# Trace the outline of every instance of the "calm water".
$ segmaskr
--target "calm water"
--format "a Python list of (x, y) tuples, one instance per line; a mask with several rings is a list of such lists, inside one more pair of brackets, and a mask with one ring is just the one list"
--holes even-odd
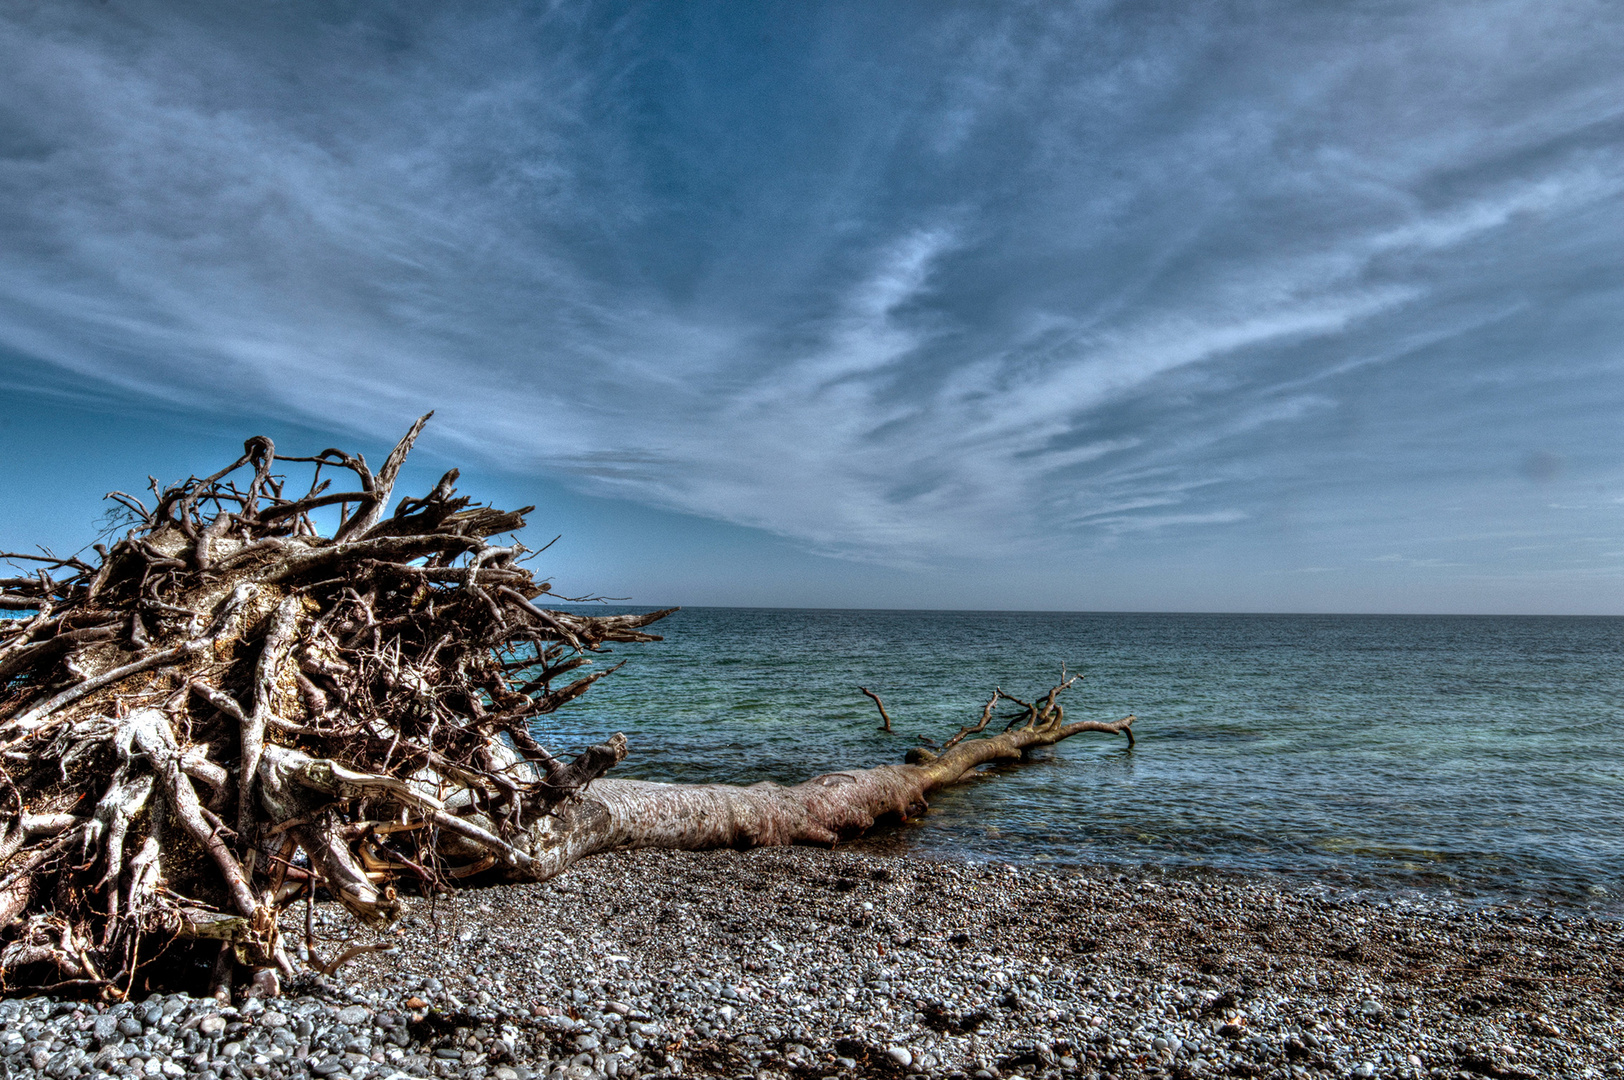
[[(823, 771), (898, 760), (919, 733), (939, 738), (976, 716), (994, 684), (1025, 698), (1051, 685), (1063, 662), (1087, 676), (1069, 695), (1068, 717), (1111, 719), (1135, 712), (1138, 746), (1104, 735), (1078, 736), (1030, 764), (992, 769), (986, 780), (939, 794), (922, 821), (889, 830), (879, 841), (923, 852), (981, 858), (1263, 872), (1343, 888), (1443, 892), (1489, 900), (1533, 897), (1618, 912), (1624, 895), (1624, 618), (1257, 616), (687, 609), (664, 621), (665, 642), (616, 650), (631, 663), (540, 729), (545, 742), (566, 749), (624, 730), (633, 750), (619, 775), (686, 781), (796, 781)], [(859, 684), (883, 695), (899, 734), (886, 736)]]

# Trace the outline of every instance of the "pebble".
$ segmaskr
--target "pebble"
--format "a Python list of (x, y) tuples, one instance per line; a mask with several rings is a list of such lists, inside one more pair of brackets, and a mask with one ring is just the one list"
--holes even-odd
[[(1607, 985), (1624, 962), (1620, 924), (1529, 909), (1475, 909), (1454, 901), (1375, 902), (1233, 880), (1187, 880), (1111, 871), (1066, 872), (890, 858), (855, 850), (770, 849), (743, 853), (618, 853), (591, 859), (549, 884), (471, 890), (407, 915), (397, 954), (369, 954), (330, 977), (300, 976), (284, 997), (221, 1003), (169, 994), (126, 1005), (0, 998), (0, 1075), (15, 1080), (300, 1080), (636, 1080), (654, 1077), (922, 1077), (928, 1080), (1089, 1080), (1093, 1077), (1275, 1075), (1416, 1077), (1474, 1075), (1599, 1076), (1624, 1055), (1624, 1006), (1604, 995), (1565, 996), (1564, 984)], [(343, 913), (318, 905), (317, 930), (332, 937), (360, 933)]]

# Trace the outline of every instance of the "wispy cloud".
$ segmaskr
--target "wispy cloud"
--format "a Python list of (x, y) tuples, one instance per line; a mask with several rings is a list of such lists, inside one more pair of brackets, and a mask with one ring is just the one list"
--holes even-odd
[[(1505, 3), (1198, 11), (1181, 20), (1089, 4), (988, 8), (649, 9), (617, 15), (566, 3), (529, 15), (502, 6), (339, 15), (312, 4), (277, 15), (149, 5), (12, 9), (0, 25), (0, 346), (85, 383), (201, 409), (279, 412), (387, 438), (416, 410), (437, 407), (446, 435), (496, 466), (560, 476), (584, 488), (766, 530), (823, 552), (894, 564), (1119, 545), (1125, 537), (1286, 528), (1308, 477), (1338, 493), (1316, 524), (1356, 535), (1439, 483), (1499, 484), (1532, 452), (1559, 454), (1571, 479), (1596, 468), (1574, 441), (1621, 448), (1610, 417), (1622, 403), (1615, 257), (1624, 236), (1624, 79), (1615, 62), (1624, 16), (1605, 4)], [(1570, 427), (1566, 445), (1537, 436), (1559, 414)]]

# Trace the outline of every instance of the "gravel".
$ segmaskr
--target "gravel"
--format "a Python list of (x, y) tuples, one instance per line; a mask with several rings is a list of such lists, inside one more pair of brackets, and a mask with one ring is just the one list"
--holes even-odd
[[(549, 884), (478, 889), (417, 907), (392, 937), (399, 950), (365, 955), (330, 977), (302, 979), (281, 999), (221, 1003), (173, 995), (109, 1006), (37, 998), (0, 1000), (0, 1079), (142, 1077), (515, 1080), (591, 1080), (596, 1077), (1116, 1077), (1624, 1077), (1624, 926), (1603, 919), (1530, 907), (1477, 908), (1441, 901), (1347, 899), (1253, 883), (913, 860), (847, 851), (765, 849), (741, 853), (636, 852), (598, 856)], [(374, 938), (333, 909), (318, 911), (318, 951), (326, 956)]]

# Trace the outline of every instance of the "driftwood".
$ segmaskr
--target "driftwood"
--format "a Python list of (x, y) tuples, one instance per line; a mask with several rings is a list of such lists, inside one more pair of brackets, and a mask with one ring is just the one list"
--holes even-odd
[(882, 719), (881, 730), (887, 733), (892, 733), (891, 719), (882, 700), (877, 694), (865, 687), (859, 686), (859, 691), (874, 702)]
[[(453, 469), (425, 497), (402, 499), (387, 517), (397, 473), (427, 417), (421, 418), (374, 474), (362, 457), (330, 449), (309, 457), (278, 456), (269, 438), (254, 438), (228, 468), (166, 488), (152, 484), (153, 507), (122, 491), (108, 496), (130, 515), (128, 534), (92, 559), (22, 554), (2, 556), (31, 572), (1, 580), (0, 663), (0, 988), (52, 988), (115, 999), (152, 985), (212, 980), (221, 993), (240, 975), (269, 992), (300, 963), (327, 972), (347, 957), (323, 964), (289, 908), (322, 892), (374, 927), (397, 921), (408, 893), (431, 894), (471, 880), (542, 880), (593, 853), (619, 847), (735, 847), (802, 842), (830, 844), (865, 831), (880, 817), (918, 814), (928, 793), (991, 761), (1012, 759), (1085, 730), (1131, 735), (1131, 721), (1066, 723), (1058, 698), (1075, 676), (1031, 704), (995, 692), (978, 722), (949, 739), (940, 753), (910, 750), (908, 763), (820, 776), (796, 786), (675, 785), (599, 778), (627, 755), (621, 734), (564, 762), (533, 739), (533, 721), (575, 699), (620, 665), (585, 670), (611, 643), (659, 640), (643, 629), (671, 612), (592, 617), (538, 606), (551, 589), (524, 566), (524, 545), (492, 539), (521, 529), (530, 507), (508, 513), (457, 496)], [(1019, 706), (1003, 733), (981, 737), (1001, 700)], [(321, 536), (311, 513), (337, 506), (334, 535)], [(290, 493), (285, 465), (308, 467), (309, 485)]]

